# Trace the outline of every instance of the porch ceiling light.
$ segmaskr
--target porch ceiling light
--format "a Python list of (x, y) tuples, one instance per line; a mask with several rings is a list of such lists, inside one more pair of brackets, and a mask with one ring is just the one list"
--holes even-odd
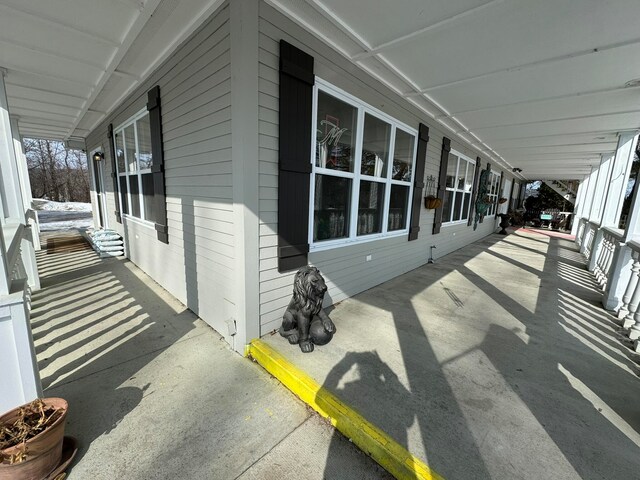
[(94, 153), (92, 158), (93, 158), (94, 161), (99, 161), (104, 160), (104, 154), (105, 153), (98, 151)]
[(626, 82), (624, 85), (625, 88), (637, 87), (640, 86), (640, 78), (638, 78)]

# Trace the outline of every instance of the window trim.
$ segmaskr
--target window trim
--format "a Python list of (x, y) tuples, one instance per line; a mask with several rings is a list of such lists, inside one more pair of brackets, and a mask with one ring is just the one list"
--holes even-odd
[[(145, 116), (149, 115), (148, 107), (145, 107), (117, 126), (113, 128), (113, 144), (115, 161), (116, 173), (118, 180), (122, 177), (126, 177), (127, 193), (127, 209), (129, 212), (125, 213), (121, 207), (121, 216), (129, 221), (133, 221), (145, 227), (155, 230), (155, 222), (144, 218), (145, 212), (145, 207), (143, 197), (142, 174), (152, 174), (152, 170), (151, 166), (144, 169), (140, 169), (140, 160), (138, 152), (139, 143), (138, 138), (137, 121)], [(124, 129), (132, 125), (134, 129), (135, 149), (137, 155), (135, 172), (128, 172), (129, 165), (127, 155), (126, 139), (124, 135)], [(135, 175), (137, 178), (139, 197), (139, 205), (141, 217), (137, 217), (131, 214), (131, 197), (130, 178)], [(120, 172), (117, 155), (117, 149), (118, 147), (116, 137), (120, 132), (122, 139), (124, 149), (125, 172)], [(122, 188), (118, 188), (118, 193), (120, 204), (122, 207)]]
[[(310, 179), (308, 236), (309, 252), (317, 252), (343, 246), (365, 243), (382, 239), (406, 236), (410, 228), (413, 192), (415, 180), (416, 157), (418, 145), (418, 130), (409, 126), (341, 89), (316, 76), (313, 87), (312, 108), (311, 148), (310, 155), (311, 170)], [(346, 172), (315, 166), (318, 99), (318, 91), (324, 92), (348, 104), (357, 110), (357, 128), (353, 161), (353, 172)], [(349, 235), (344, 238), (318, 241), (314, 242), (315, 186), (317, 174), (346, 178), (352, 181), (349, 209)], [(360, 174), (362, 157), (365, 113), (389, 124), (391, 128), (390, 133), (387, 173), (385, 178)], [(385, 194), (382, 216), (382, 232), (363, 235), (357, 235), (358, 206), (360, 186), (362, 180), (376, 182), (385, 185)], [(411, 178), (409, 181), (395, 180), (391, 178), (397, 128), (414, 137)], [(391, 190), (391, 185), (401, 185), (409, 188), (404, 228), (397, 230), (387, 231)]]
[[(442, 221), (441, 226), (443, 228), (457, 225), (468, 224), (469, 217), (471, 216), (473, 195), (474, 191), (475, 172), (476, 160), (452, 148), (449, 153), (449, 155), (454, 155), (458, 157), (455, 177), (458, 178), (459, 164), (460, 159), (462, 159), (469, 163), (471, 167), (470, 169), (473, 176), (471, 180), (471, 189), (468, 193), (471, 195), (468, 209), (466, 217), (458, 220)], [(460, 192), (465, 193), (464, 190), (458, 190), (460, 189), (445, 186), (445, 197), (448, 191), (454, 192), (451, 210), (455, 204), (455, 193)]]

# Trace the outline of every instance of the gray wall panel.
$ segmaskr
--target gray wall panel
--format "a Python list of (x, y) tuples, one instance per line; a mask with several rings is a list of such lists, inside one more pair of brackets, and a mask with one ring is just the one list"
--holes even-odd
[(88, 148), (101, 144), (107, 149), (106, 134), (108, 123), (117, 126), (146, 106), (146, 91), (154, 85), (161, 86), (163, 138), (169, 245), (157, 241), (154, 228), (126, 219), (124, 225), (117, 224), (113, 215), (114, 203), (110, 161), (106, 163), (108, 205), (111, 225), (126, 237), (128, 256), (155, 280), (221, 333), (227, 335), (226, 320), (235, 316), (235, 257), (232, 202), (231, 127), (231, 88), (229, 6), (224, 5), (186, 41), (87, 138)]
[[(430, 140), (428, 144), (425, 177), (432, 175), (437, 178), (439, 173), (442, 136), (452, 137), (452, 147), (474, 159), (479, 155), (475, 150), (457, 140), (453, 134), (425, 116), (422, 112), (356, 67), (319, 40), (266, 4), (261, 1), (260, 20), (259, 80), (260, 178), (260, 311), (261, 335), (278, 328), (292, 290), (293, 273), (281, 274), (277, 271), (277, 181), (278, 86), (279, 42), (282, 38), (314, 56), (316, 75), (416, 129), (421, 121), (430, 127)], [(475, 230), (465, 225), (443, 226), (441, 234), (431, 235), (435, 211), (421, 208), (419, 239), (408, 243), (407, 236), (388, 238), (309, 254), (309, 262), (319, 267), (330, 286), (325, 304), (336, 302), (365, 290), (426, 263), (429, 256), (429, 245), (436, 245), (435, 256), (440, 257), (483, 237), (495, 231), (495, 219), (489, 218)], [(371, 261), (366, 261), (367, 254), (372, 256)]]

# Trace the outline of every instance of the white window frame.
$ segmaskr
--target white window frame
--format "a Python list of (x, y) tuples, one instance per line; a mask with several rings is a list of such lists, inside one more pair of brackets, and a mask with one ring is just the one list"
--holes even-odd
[(456, 188), (458, 186), (450, 187), (445, 187), (445, 196), (447, 191), (453, 192), (452, 201), (450, 207), (450, 217), (453, 218), (452, 212), (455, 205), (455, 199), (456, 193), (469, 193), (471, 195), (466, 217), (462, 218), (464, 203), (464, 198), (460, 205), (461, 213), (461, 218), (458, 220), (442, 221), (442, 227), (455, 225), (468, 224), (468, 219), (471, 214), (473, 195), (473, 189), (475, 178), (475, 169), (476, 161), (470, 157), (461, 153), (461, 152), (451, 149), (448, 155), (454, 155), (457, 157), (457, 161), (455, 178), (457, 184), (457, 181), (461, 159), (468, 163), (467, 169), (471, 172), (472, 176), (471, 183), (471, 190), (467, 192), (463, 189)]
[[(140, 160), (137, 121), (138, 120), (150, 114), (146, 107), (135, 114), (117, 127), (113, 129), (115, 154), (116, 160), (116, 169), (118, 181), (118, 191), (120, 208), (122, 211), (122, 189), (119, 181), (121, 177), (126, 177), (127, 189), (127, 204), (129, 212), (132, 211), (130, 180), (135, 177), (138, 184), (140, 217), (135, 216), (130, 213), (121, 212), (122, 217), (126, 219), (150, 228), (155, 229), (155, 222), (146, 219), (142, 181), (142, 175), (152, 173), (151, 167), (140, 170), (139, 158)], [(134, 129), (135, 147), (135, 156), (136, 172), (129, 172), (129, 160), (127, 157), (127, 148), (126, 139), (124, 135), (124, 130), (132, 125)], [(116, 133), (121, 135), (124, 148), (124, 154), (125, 172), (120, 172), (117, 159), (117, 150)]]
[[(380, 239), (403, 236), (408, 234), (411, 214), (416, 163), (416, 156), (418, 140), (418, 131), (366, 103), (354, 96), (315, 76), (315, 83), (313, 89), (312, 122), (310, 162), (312, 166), (310, 178), (309, 215), (308, 238), (311, 251), (321, 251), (341, 246), (364, 243)], [(319, 90), (324, 92), (348, 104), (357, 110), (357, 128), (355, 146), (353, 158), (353, 172), (345, 172), (316, 166), (315, 158), (316, 154), (316, 127)], [(344, 238), (314, 242), (314, 214), (316, 174), (346, 178), (350, 179), (352, 183), (349, 213), (349, 235)], [(391, 124), (387, 172), (385, 178), (366, 175), (361, 174), (361, 166), (364, 130), (365, 113)], [(385, 185), (385, 191), (381, 232), (365, 235), (357, 235), (360, 180), (375, 182)], [(412, 156), (412, 169), (410, 181), (395, 180), (391, 178), (397, 128), (414, 137), (414, 142)], [(400, 185), (409, 188), (404, 229), (388, 231), (388, 220), (391, 190), (391, 185)]]
[[(500, 187), (500, 174), (491, 170), (489, 173), (489, 191), (487, 194), (490, 200), (489, 205), (486, 215), (488, 217), (497, 215), (499, 205), (498, 200), (500, 197), (501, 192), (498, 191)], [(491, 193), (493, 191), (496, 193)]]

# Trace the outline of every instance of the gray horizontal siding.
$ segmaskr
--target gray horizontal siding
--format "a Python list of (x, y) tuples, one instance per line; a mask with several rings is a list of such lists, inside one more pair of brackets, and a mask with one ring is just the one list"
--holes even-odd
[[(431, 175), (438, 179), (443, 136), (452, 137), (413, 106), (395, 94), (265, 3), (261, 1), (259, 52), (259, 118), (260, 148), (259, 152), (260, 216), (260, 322), (263, 335), (278, 327), (292, 291), (293, 273), (280, 274), (277, 270), (278, 105), (278, 91), (279, 41), (283, 39), (315, 56), (315, 74), (399, 120), (417, 129), (420, 122), (430, 125), (430, 140), (427, 147), (425, 178)], [(434, 210), (420, 209), (421, 230), (417, 241), (408, 242), (406, 236), (388, 238), (309, 254), (309, 262), (321, 269), (329, 288), (326, 303), (334, 303), (356, 294), (426, 263), (429, 256), (429, 246), (436, 245), (435, 257), (442, 256), (494, 232), (495, 218), (488, 218), (475, 231), (465, 225), (445, 226), (439, 235), (432, 235)], [(453, 139), (453, 148), (475, 159), (478, 155), (477, 151)], [(366, 261), (367, 254), (372, 256), (371, 261)]]
[[(115, 223), (112, 179), (107, 180), (107, 200), (112, 225), (127, 236), (128, 256), (160, 284), (221, 333), (227, 332), (224, 321), (235, 316), (235, 249), (233, 217), (231, 147), (231, 84), (229, 6), (224, 5), (130, 96), (87, 139), (87, 146), (102, 145), (108, 147), (105, 137), (108, 123), (118, 125), (146, 106), (146, 92), (154, 85), (160, 85), (162, 104), (162, 122), (169, 245), (158, 242), (153, 228), (130, 221), (125, 226)], [(107, 174), (111, 174), (111, 163), (107, 162)]]

